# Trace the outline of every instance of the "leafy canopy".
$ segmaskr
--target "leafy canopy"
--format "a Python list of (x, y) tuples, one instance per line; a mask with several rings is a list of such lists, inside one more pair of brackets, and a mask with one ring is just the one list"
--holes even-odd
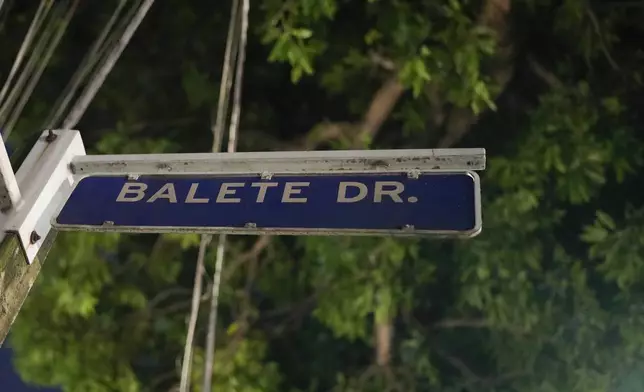
[[(639, 132), (642, 76), (641, 7), (596, 2), (532, 0), (416, 1), (265, 0), (253, 3), (240, 146), (245, 151), (306, 147), (322, 148), (487, 147), (489, 158), (483, 177), (484, 231), (469, 241), (354, 238), (233, 238), (225, 266), (214, 376), (216, 391), (468, 391), (575, 392), (634, 391), (643, 388), (644, 319), (641, 306), (644, 295), (644, 215), (639, 189), (644, 144)], [(197, 235), (100, 235), (79, 233), (61, 235), (14, 327), (11, 339), (22, 376), (33, 383), (62, 386), (65, 391), (164, 391), (177, 384), (198, 243)], [(228, 8), (202, 0), (157, 2), (79, 126), (92, 151), (100, 153), (135, 153), (204, 151), (211, 143), (208, 117), (217, 98)], [(15, 133), (16, 142), (26, 144), (56, 96), (61, 75), (72, 75), (81, 46), (81, 36), (69, 36)], [(97, 34), (113, 3), (83, 9), (74, 22), (77, 30)], [(206, 317), (201, 314), (193, 373), (193, 390), (200, 390)], [(33, 9), (11, 14), (0, 38), (10, 48), (9, 26), (25, 30)], [(215, 251), (208, 251), (207, 270), (213, 272)], [(5, 52), (2, 69), (9, 69), (9, 56)]]

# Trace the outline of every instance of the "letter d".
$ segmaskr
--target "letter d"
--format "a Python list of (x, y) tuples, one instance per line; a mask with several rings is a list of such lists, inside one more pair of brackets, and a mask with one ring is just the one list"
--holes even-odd
[[(362, 200), (367, 196), (368, 190), (366, 185), (358, 182), (340, 182), (338, 193), (337, 202), (340, 203), (353, 203)], [(357, 195), (352, 197), (346, 197), (348, 187), (352, 187), (360, 189)]]

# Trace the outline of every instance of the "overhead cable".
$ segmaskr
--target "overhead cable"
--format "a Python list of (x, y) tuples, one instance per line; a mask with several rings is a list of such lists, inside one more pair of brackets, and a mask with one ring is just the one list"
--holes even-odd
[[(109, 41), (108, 36), (112, 37), (112, 41), (116, 41), (116, 34), (122, 34), (117, 28), (115, 31), (114, 27), (122, 12), (128, 0), (120, 0), (108, 21), (86, 55), (61, 94), (54, 105), (42, 129), (51, 129), (57, 127), (65, 111), (68, 107), (72, 99), (77, 93), (81, 85), (104, 56), (109, 48)], [(127, 16), (126, 20), (131, 19), (131, 15)]]
[(71, 129), (75, 127), (100, 88), (116, 62), (120, 56), (145, 17), (150, 8), (154, 4), (154, 0), (143, 0), (142, 4), (137, 10), (134, 16), (127, 26), (125, 30), (114, 46), (112, 50), (107, 56), (104, 62), (94, 75), (76, 103), (72, 108), (69, 114), (65, 119), (62, 125), (63, 129)]
[[(243, 83), (243, 75), (247, 43), (248, 17), (250, 5), (248, 0), (242, 0), (241, 20), (239, 46), (234, 85), (233, 100), (231, 118), (229, 129), (228, 144), (228, 152), (233, 153), (236, 151), (238, 138), (239, 126), (241, 111), (241, 99)], [(214, 363), (216, 336), (216, 330), (218, 310), (218, 304), (221, 281), (221, 276), (225, 260), (226, 235), (222, 233), (219, 237), (216, 256), (216, 260), (211, 297), (211, 305), (207, 339), (206, 365), (205, 372), (211, 376), (214, 369)], [(204, 379), (203, 392), (210, 392), (212, 387), (212, 381)]]

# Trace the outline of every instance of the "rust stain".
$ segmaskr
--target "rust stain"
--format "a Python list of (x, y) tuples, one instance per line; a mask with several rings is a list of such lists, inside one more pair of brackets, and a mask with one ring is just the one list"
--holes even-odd
[(366, 160), (365, 163), (366, 164), (371, 168), (385, 167), (389, 167), (389, 163), (387, 161), (380, 159), (378, 160)]

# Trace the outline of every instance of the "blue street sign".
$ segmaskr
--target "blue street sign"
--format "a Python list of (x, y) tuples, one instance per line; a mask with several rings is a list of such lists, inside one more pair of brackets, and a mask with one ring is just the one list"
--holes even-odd
[(462, 236), (477, 235), (481, 227), (480, 188), (478, 175), (473, 172), (441, 173), (434, 172), (415, 175), (404, 173), (324, 174), (274, 175), (270, 178), (254, 176), (149, 175), (134, 179), (123, 176), (89, 176), (79, 181), (53, 224), (57, 229), (137, 232), (254, 233), (293, 234), (393, 234), (412, 235), (435, 234)]

